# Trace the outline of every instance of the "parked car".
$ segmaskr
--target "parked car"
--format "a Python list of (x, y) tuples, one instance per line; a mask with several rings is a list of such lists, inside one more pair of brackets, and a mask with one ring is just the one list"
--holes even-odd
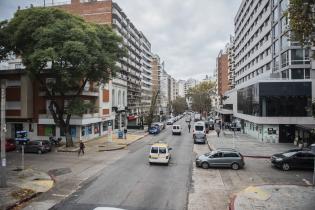
[[(36, 153), (41, 154), (46, 152), (50, 152), (51, 150), (51, 145), (49, 141), (47, 140), (32, 140), (34, 141), (30, 141), (24, 145), (24, 152), (27, 153)], [(21, 145), (19, 145), (19, 149), (17, 150), (21, 151), (22, 149)]]
[(181, 135), (181, 130), (182, 130), (180, 125), (173, 125), (172, 128), (172, 134), (175, 135), (176, 134)]
[(198, 134), (194, 135), (194, 141), (195, 145), (196, 143), (200, 143), (205, 144), (207, 142), (207, 138), (205, 134)]
[(285, 171), (296, 168), (297, 169), (314, 169), (314, 165), (315, 153), (311, 151), (305, 150), (302, 150), (298, 151), (288, 151), (281, 153), (272, 155), (271, 158), (271, 163), (275, 166), (280, 168)]
[(149, 134), (156, 134), (160, 133), (160, 129), (158, 125), (156, 125), (158, 126), (154, 125), (150, 127), (149, 130)]
[[(13, 151), (16, 149), (16, 143), (14, 139), (10, 138), (6, 139), (5, 140), (5, 148), (6, 152)], [(1, 145), (0, 143), (0, 147), (1, 149)]]
[(200, 156), (196, 158), (196, 166), (206, 169), (210, 167), (230, 167), (234, 170), (238, 170), (239, 168), (243, 168), (245, 164), (244, 159), (240, 152), (237, 151), (233, 149), (225, 148), (227, 149), (215, 150)]
[(165, 124), (163, 123), (158, 122), (154, 122), (153, 124), (152, 122), (152, 125), (157, 126), (159, 126), (160, 130), (160, 131), (164, 129)]
[(153, 163), (164, 163), (168, 165), (171, 158), (170, 150), (172, 150), (173, 149), (169, 147), (168, 144), (167, 144), (163, 142), (160, 142), (153, 144), (150, 149), (149, 160), (150, 165)]

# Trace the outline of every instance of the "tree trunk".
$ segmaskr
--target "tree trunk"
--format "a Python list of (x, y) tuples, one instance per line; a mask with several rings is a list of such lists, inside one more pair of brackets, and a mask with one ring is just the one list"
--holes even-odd
[(74, 146), (72, 138), (70, 129), (70, 125), (68, 124), (66, 124), (64, 129), (66, 138), (66, 147), (72, 147)]

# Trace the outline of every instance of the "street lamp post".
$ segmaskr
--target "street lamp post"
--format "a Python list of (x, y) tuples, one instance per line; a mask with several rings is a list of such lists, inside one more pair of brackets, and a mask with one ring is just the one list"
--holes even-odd
[(1, 156), (0, 173), (1, 177), (0, 178), (0, 187), (4, 188), (5, 187), (7, 186), (6, 173), (6, 160), (5, 141), (5, 134), (6, 130), (5, 117), (5, 109), (6, 91), (6, 80), (2, 80), (0, 81), (1, 83)]

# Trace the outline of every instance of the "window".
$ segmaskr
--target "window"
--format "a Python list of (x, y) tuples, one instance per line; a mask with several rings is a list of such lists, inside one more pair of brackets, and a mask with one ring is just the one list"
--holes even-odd
[(195, 126), (195, 130), (198, 131), (203, 131), (203, 126)]
[(305, 69), (305, 79), (310, 79), (310, 69)]
[(288, 66), (289, 64), (289, 58), (288, 51), (287, 51), (283, 53), (282, 52), (281, 59), (281, 66), (284, 67)]
[(276, 38), (279, 36), (278, 23), (274, 25), (273, 30), (273, 37)]
[(278, 7), (276, 7), (273, 12), (273, 20), (275, 23), (278, 19), (279, 15), (279, 11)]
[(103, 122), (102, 125), (102, 129), (103, 131), (107, 131), (108, 129), (108, 123), (107, 122)]
[(151, 149), (151, 153), (153, 153), (157, 154), (158, 152), (158, 147), (152, 147)]
[(159, 147), (159, 153), (162, 154), (166, 154), (166, 148), (164, 147)]
[(281, 12), (282, 14), (287, 11), (288, 7), (288, 0), (282, 0), (280, 4)]
[(304, 69), (291, 69), (291, 75), (292, 79), (304, 79)]
[(287, 28), (288, 24), (288, 18), (289, 17), (285, 16), (283, 18), (282, 16), (281, 23), (281, 30), (282, 34)]
[(224, 157), (239, 157), (238, 154), (234, 153), (224, 153)]
[(289, 78), (289, 70), (285, 70), (281, 72), (281, 78), (285, 79)]
[(218, 158), (222, 157), (222, 153), (220, 152), (216, 153), (211, 156), (214, 158)]
[(303, 64), (303, 49), (292, 49), (291, 52), (291, 62), (292, 66), (294, 64)]
[(289, 45), (288, 41), (288, 37), (286, 33), (285, 36), (284, 34), (281, 38), (281, 50), (282, 50), (288, 47)]
[(273, 47), (273, 51), (274, 55), (277, 55), (279, 52), (279, 40), (277, 40), (276, 42), (275, 40)]
[(274, 62), (273, 66), (274, 64), (274, 71), (277, 71), (279, 68), (279, 56), (276, 57), (276, 59), (275, 57), (273, 62)]
[(115, 97), (116, 99), (115, 95), (115, 91), (113, 88), (112, 93), (112, 106), (115, 106), (116, 104)]

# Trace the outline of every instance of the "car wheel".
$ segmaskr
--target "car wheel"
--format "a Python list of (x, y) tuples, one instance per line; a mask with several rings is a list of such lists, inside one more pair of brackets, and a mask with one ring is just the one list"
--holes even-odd
[(42, 154), (42, 151), (39, 149), (37, 152), (37, 154)]
[(239, 164), (235, 163), (234, 162), (231, 166), (232, 169), (234, 170), (238, 170), (239, 168)]
[(282, 166), (282, 170), (286, 171), (290, 170), (290, 165), (287, 163), (283, 163)]
[(207, 162), (203, 162), (201, 165), (202, 168), (204, 169), (208, 169), (209, 168), (209, 164)]

